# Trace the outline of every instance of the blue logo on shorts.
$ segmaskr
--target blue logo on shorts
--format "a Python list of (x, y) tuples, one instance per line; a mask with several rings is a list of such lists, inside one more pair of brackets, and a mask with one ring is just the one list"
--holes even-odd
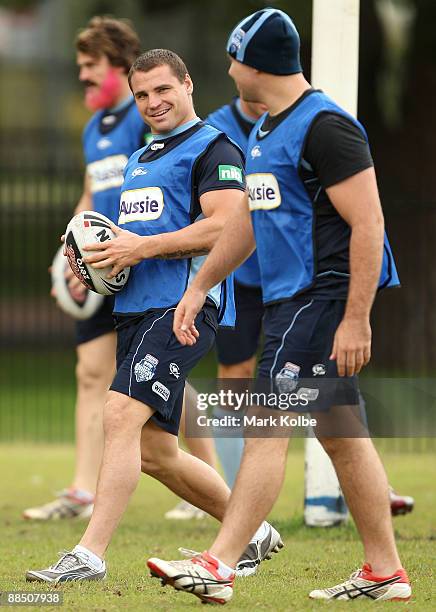
[(135, 365), (134, 370), (136, 381), (139, 383), (148, 381), (152, 379), (155, 373), (157, 365), (160, 362), (157, 358), (149, 354), (148, 354)]

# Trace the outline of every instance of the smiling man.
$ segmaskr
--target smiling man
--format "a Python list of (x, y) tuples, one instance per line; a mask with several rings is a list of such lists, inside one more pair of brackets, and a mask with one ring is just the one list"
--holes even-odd
[[(242, 153), (223, 133), (203, 123), (196, 115), (192, 101), (193, 83), (182, 60), (171, 51), (156, 49), (141, 55), (134, 63), (129, 74), (129, 82), (142, 118), (150, 125), (154, 136), (153, 142), (132, 154), (126, 167), (120, 202), (119, 225), (128, 226), (130, 231), (113, 226), (116, 238), (101, 245), (90, 245), (87, 260), (97, 268), (112, 266), (112, 277), (124, 266), (132, 266), (128, 284), (114, 299), (118, 338), (117, 372), (108, 395), (104, 415), (105, 445), (93, 515), (79, 545), (48, 569), (27, 572), (27, 580), (53, 582), (103, 579), (106, 574), (104, 554), (138, 481), (141, 469), (166, 485), (179, 496), (222, 521), (230, 493), (223, 479), (209, 465), (179, 449), (177, 437), (186, 377), (214, 342), (218, 325), (234, 323), (234, 305), (231, 285), (227, 280), (211, 288), (195, 323), (201, 334), (195, 346), (180, 346), (172, 331), (175, 307), (216, 241), (229, 215), (245, 199), (245, 182)], [(280, 535), (264, 521), (259, 528), (257, 546), (263, 560), (281, 546)]]

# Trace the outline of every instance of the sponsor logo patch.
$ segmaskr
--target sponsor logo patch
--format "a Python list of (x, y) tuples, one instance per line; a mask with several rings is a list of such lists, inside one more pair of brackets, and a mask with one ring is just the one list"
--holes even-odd
[(300, 387), (298, 391), (297, 390), (297, 395), (299, 398), (303, 397), (307, 399), (309, 401), (314, 401), (318, 398), (319, 394), (319, 389)]
[(165, 147), (165, 143), (163, 142), (157, 142), (153, 144), (150, 147), (151, 150), (154, 151), (160, 150), (164, 148)]
[(148, 173), (148, 170), (144, 168), (138, 167), (131, 173), (131, 178), (135, 178), (136, 176), (145, 175)]
[(284, 393), (288, 393), (293, 391), (297, 387), (300, 369), (302, 369), (299, 366), (290, 362), (286, 362), (280, 371), (276, 375), (275, 379), (280, 392)]
[(269, 210), (279, 207), (281, 203), (281, 195), (278, 182), (275, 176), (270, 173), (257, 173), (247, 175), (247, 181), (250, 211), (259, 210)]
[(235, 180), (243, 184), (243, 177), (241, 169), (235, 166), (229, 165), (219, 165), (218, 170), (218, 176), (220, 181), (232, 180), (233, 181)]
[(326, 366), (323, 364), (315, 364), (312, 368), (312, 372), (314, 376), (324, 376), (326, 373)]
[(92, 193), (103, 191), (113, 188), (121, 187), (124, 179), (123, 175), (124, 169), (127, 163), (128, 159), (126, 155), (121, 154), (117, 155), (109, 156), (101, 160), (88, 164), (86, 170), (90, 180), (90, 188)]
[(150, 354), (148, 354), (134, 366), (134, 370), (136, 381), (139, 383), (148, 381), (152, 379), (155, 373), (159, 360), (155, 357)]
[(107, 115), (103, 117), (102, 122), (106, 126), (114, 124), (116, 120), (116, 116), (114, 115)]
[(127, 190), (121, 193), (118, 225), (122, 225), (134, 221), (148, 221), (158, 219), (162, 214), (164, 207), (164, 198), (162, 190), (157, 187), (146, 187), (146, 188)]
[(112, 146), (112, 142), (107, 138), (103, 138), (98, 141), (97, 146), (98, 149), (103, 150)]
[(180, 371), (179, 366), (175, 363), (173, 362), (169, 364), (169, 368), (170, 374), (174, 376), (177, 380), (180, 376)]
[(240, 49), (242, 42), (243, 39), (245, 35), (245, 31), (240, 28), (237, 30), (235, 30), (230, 41), (229, 48), (229, 53), (231, 54), (235, 54)]
[(260, 157), (262, 154), (261, 149), (259, 145), (255, 145), (252, 149), (251, 151), (251, 155), (252, 159), (254, 159)]
[(158, 395), (165, 401), (169, 399), (171, 391), (164, 385), (158, 381), (155, 381), (152, 386), (152, 391)]

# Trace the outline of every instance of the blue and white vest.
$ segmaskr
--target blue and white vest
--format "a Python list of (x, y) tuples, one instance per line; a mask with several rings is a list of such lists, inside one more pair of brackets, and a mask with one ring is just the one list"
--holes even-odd
[(133, 99), (131, 104), (124, 115), (111, 130), (103, 135), (100, 130), (102, 118), (107, 111), (102, 110), (95, 113), (86, 126), (83, 135), (83, 145), (86, 164), (86, 170), (90, 184), (94, 210), (103, 214), (110, 218), (113, 222), (117, 223), (120, 192), (123, 181), (123, 172), (129, 158), (138, 148), (141, 144), (140, 139), (145, 130), (145, 124), (140, 116)]
[[(148, 236), (180, 230), (201, 219), (203, 214), (193, 213), (194, 197), (193, 172), (196, 162), (210, 144), (221, 136), (221, 132), (210, 126), (203, 124), (199, 129), (191, 133), (177, 146), (169, 150), (163, 155), (149, 161), (142, 162), (139, 160), (148, 147), (142, 148), (134, 153), (129, 160), (125, 170), (125, 179), (122, 187), (117, 224), (121, 227), (142, 236)], [(141, 313), (153, 308), (163, 308), (173, 306), (178, 303), (206, 257), (202, 256), (189, 259), (146, 259), (132, 267), (128, 282), (123, 290), (116, 295), (114, 312), (121, 314)], [(208, 296), (216, 305), (219, 311), (219, 323), (224, 326), (233, 326), (235, 321), (233, 276), (211, 289)]]
[[(312, 286), (316, 277), (316, 256), (313, 232), (315, 214), (313, 204), (299, 175), (299, 168), (305, 139), (316, 116), (323, 112), (333, 112), (347, 117), (357, 125), (366, 136), (364, 129), (358, 121), (349, 115), (322, 92), (313, 91), (302, 100), (283, 121), (262, 139), (256, 139), (258, 128), (262, 126), (264, 117), (259, 120), (249, 137), (246, 167), (250, 206), (258, 253), (264, 304), (290, 298)], [(383, 262), (379, 288), (400, 284), (391, 249), (385, 235)]]

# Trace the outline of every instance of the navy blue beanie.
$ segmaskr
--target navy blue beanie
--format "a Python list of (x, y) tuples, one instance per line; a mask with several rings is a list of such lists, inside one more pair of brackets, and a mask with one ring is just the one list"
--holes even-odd
[(302, 72), (300, 61), (300, 41), (298, 32), (290, 17), (279, 9), (267, 8), (258, 11), (242, 20), (231, 32), (227, 45), (227, 51), (231, 57), (245, 64), (261, 71), (277, 75), (288, 75)]

